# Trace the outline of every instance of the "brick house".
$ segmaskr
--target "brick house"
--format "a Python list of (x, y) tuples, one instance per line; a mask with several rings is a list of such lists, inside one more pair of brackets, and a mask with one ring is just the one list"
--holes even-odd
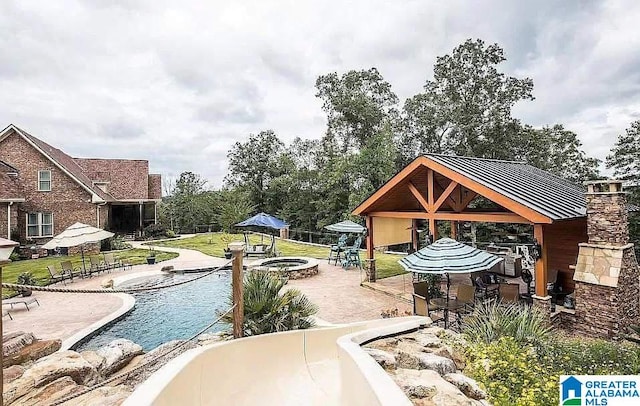
[(161, 200), (161, 174), (149, 174), (149, 165), (147, 160), (102, 159), (74, 158), (12, 124), (0, 132), (0, 236), (16, 239), (22, 242), (29, 240), (41, 244), (77, 221), (124, 234), (140, 233), (145, 226), (156, 223), (156, 206)]

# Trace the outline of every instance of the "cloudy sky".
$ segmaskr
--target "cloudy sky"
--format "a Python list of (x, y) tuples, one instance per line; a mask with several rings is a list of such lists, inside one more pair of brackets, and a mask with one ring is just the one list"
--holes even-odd
[(636, 1), (445, 1), (437, 0), (287, 1), (117, 0), (55, 1), (3, 0), (0, 4), (0, 46), (4, 56), (0, 64), (0, 127), (13, 123), (74, 156), (149, 159), (152, 170), (168, 177), (189, 169), (208, 178), (210, 187), (219, 187), (226, 172), (226, 154), (233, 143), (263, 129), (273, 129), (284, 140), (321, 137), (327, 121), (315, 96), (314, 79), (325, 73), (377, 67), (402, 100), (420, 91), (425, 79), (430, 78), (436, 57), (447, 53), (470, 36), (501, 44), (509, 61), (502, 65), (508, 74), (533, 78), (535, 101), (518, 105), (514, 115), (536, 126), (559, 123), (578, 133), (589, 154), (603, 159), (619, 133), (640, 117), (640, 2)]

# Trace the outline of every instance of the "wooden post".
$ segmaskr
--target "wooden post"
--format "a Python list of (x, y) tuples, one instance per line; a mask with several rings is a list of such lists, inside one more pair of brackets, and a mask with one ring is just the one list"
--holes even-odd
[(547, 290), (547, 252), (544, 240), (544, 229), (542, 224), (534, 224), (534, 237), (541, 248), (539, 253), (540, 257), (535, 263), (535, 294), (539, 297), (546, 297), (548, 293)]
[(451, 231), (450, 238), (457, 240), (457, 221), (453, 221), (453, 219), (450, 223)]
[(431, 243), (435, 242), (438, 238), (437, 233), (436, 222), (434, 218), (432, 217), (430, 218), (429, 219), (429, 232), (433, 237), (433, 241), (431, 241)]
[(232, 293), (234, 309), (233, 310), (233, 332), (234, 338), (239, 338), (243, 337), (243, 319), (244, 315), (243, 300), (243, 265), (244, 243), (238, 242), (231, 242), (228, 246), (232, 253), (233, 262), (232, 263)]
[(417, 220), (413, 218), (412, 223), (412, 238), (413, 248), (414, 252), (418, 250), (419, 246), (419, 235), (417, 231)]
[(367, 216), (365, 220), (365, 225), (367, 229), (367, 233), (366, 244), (368, 269), (367, 272), (367, 278), (369, 282), (376, 282), (376, 269), (375, 258), (374, 241), (373, 234), (374, 230), (373, 225), (373, 217)]

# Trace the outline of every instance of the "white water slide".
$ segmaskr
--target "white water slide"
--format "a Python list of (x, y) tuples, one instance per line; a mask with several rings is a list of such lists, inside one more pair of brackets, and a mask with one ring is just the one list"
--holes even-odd
[(373, 406), (377, 405), (410, 406), (411, 402), (381, 367), (359, 347), (362, 343), (416, 329), (429, 322), (426, 318), (414, 316), (402, 318), (387, 319), (257, 336), (214, 344), (188, 351), (170, 362), (150, 377), (124, 402), (123, 406), (155, 405), (159, 406), (188, 405), (360, 405)]

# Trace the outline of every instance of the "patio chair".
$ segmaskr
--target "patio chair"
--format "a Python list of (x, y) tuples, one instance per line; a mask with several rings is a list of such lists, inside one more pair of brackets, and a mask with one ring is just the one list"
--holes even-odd
[(414, 315), (425, 316), (430, 318), (434, 324), (440, 323), (444, 323), (445, 319), (443, 314), (435, 314), (435, 312), (430, 309), (429, 301), (428, 288), (428, 282), (418, 282), (413, 284), (414, 289), (413, 298), (413, 311)]
[(2, 300), (2, 305), (9, 305), (13, 310), (13, 306), (18, 304), (22, 304), (26, 307), (27, 311), (30, 311), (29, 306), (29, 305), (34, 303), (40, 306), (39, 302), (38, 301), (35, 297), (31, 296), (27, 297), (16, 297), (8, 299)]
[(69, 280), (73, 281), (73, 274), (70, 272), (64, 270), (60, 272), (57, 272), (54, 265), (48, 265), (47, 268), (50, 275), (49, 280), (49, 284), (51, 284), (56, 283), (62, 281), (66, 286), (66, 284), (65, 280), (69, 279)]
[(104, 253), (104, 265), (110, 269), (121, 268), (125, 267), (124, 266), (123, 262), (119, 259), (115, 257), (113, 253)]
[(491, 281), (488, 274), (481, 272), (472, 272), (470, 275), (471, 281), (475, 289), (475, 297), (483, 300), (490, 299), (498, 297), (499, 293), (499, 288), (500, 284), (491, 283)]
[(344, 269), (347, 269), (351, 266), (357, 266), (362, 270), (362, 266), (359, 254), (360, 254), (360, 246), (362, 243), (362, 238), (360, 235), (356, 240), (353, 245), (345, 250), (345, 257), (342, 263)]
[(519, 290), (520, 287), (519, 284), (500, 284), (499, 289), (500, 299), (502, 303), (518, 303), (520, 299)]
[(348, 238), (346, 234), (342, 234), (339, 238), (337, 244), (331, 245), (328, 261), (329, 265), (333, 259), (334, 260), (336, 267), (340, 258), (341, 260), (342, 253), (345, 249)]
[(463, 313), (469, 313), (473, 310), (475, 302), (475, 287), (470, 285), (458, 285), (457, 293), (456, 295), (456, 299), (465, 303), (465, 307), (462, 310)]
[(100, 258), (96, 256), (91, 256), (90, 259), (90, 265), (89, 274), (98, 273), (106, 270), (109, 271), (109, 270), (104, 262), (100, 260)]
[(3, 308), (2, 313), (2, 317), (7, 316), (9, 316), (10, 319), (13, 320), (13, 318), (9, 312), (8, 310), (4, 310)]
[(71, 276), (71, 280), (73, 277), (80, 276), (84, 276), (84, 272), (82, 268), (78, 267), (79, 268), (74, 268), (71, 262), (71, 261), (68, 260), (66, 261), (61, 262), (62, 273), (65, 273)]

